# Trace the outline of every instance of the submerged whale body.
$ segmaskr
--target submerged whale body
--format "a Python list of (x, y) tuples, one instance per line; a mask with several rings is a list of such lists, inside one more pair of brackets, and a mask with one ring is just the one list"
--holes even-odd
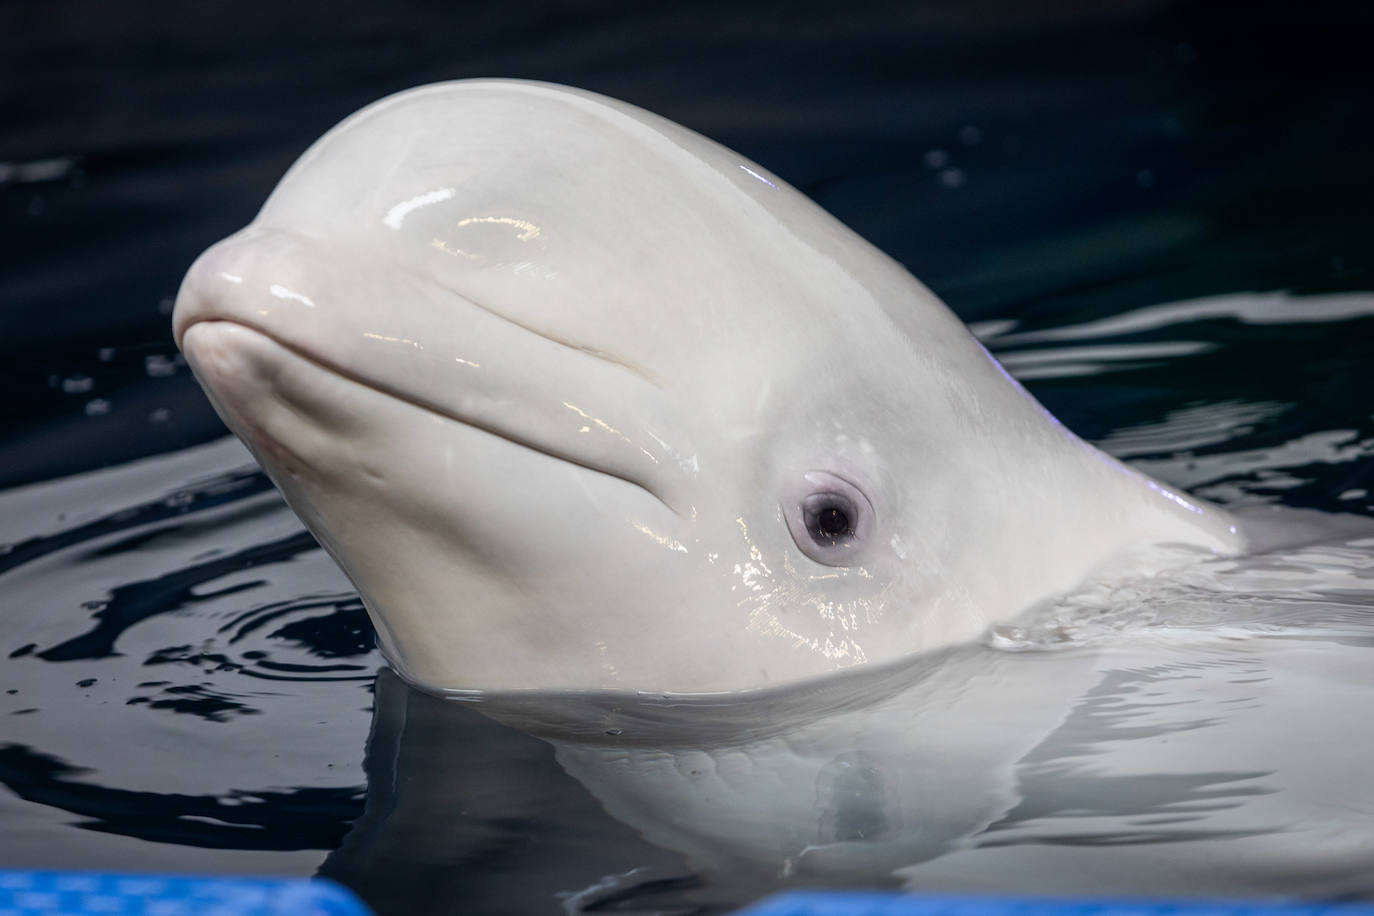
[[(692, 698), (588, 692), (503, 693), (455, 703), (409, 690), (388, 674), (379, 678), (369, 760), (367, 812), (323, 869), (376, 901), (440, 913), (450, 900), (519, 899), (521, 912), (598, 911), (599, 904), (658, 911), (728, 910), (788, 886), (889, 887), (944, 893), (1274, 896), (1374, 900), (1374, 792), (1365, 773), (1374, 738), (1365, 725), (1374, 709), (1374, 683), (1367, 675), (1374, 638), (1373, 539), (1355, 545), (1314, 545), (1281, 554), (1209, 559), (1097, 597), (1083, 596), (1022, 621), (1023, 629), (1051, 621), (1068, 635), (1007, 651), (995, 644), (968, 644), (778, 690)], [(414, 887), (444, 887), (432, 910), (415, 908)], [(469, 867), (477, 849), (486, 852), (481, 869)]]
[(961, 643), (1092, 576), (1244, 550), (1246, 537), (1226, 511), (1172, 491), (1087, 445), (1058, 424), (983, 350), (949, 310), (907, 272), (765, 169), (684, 128), (626, 104), (561, 86), (509, 81), (467, 81), (423, 87), (382, 100), (345, 120), (301, 156), (248, 227), (206, 251), (188, 273), (173, 316), (177, 340), (213, 402), (362, 594), (387, 656), (408, 679), (432, 689), (591, 689), (700, 692), (768, 687)]

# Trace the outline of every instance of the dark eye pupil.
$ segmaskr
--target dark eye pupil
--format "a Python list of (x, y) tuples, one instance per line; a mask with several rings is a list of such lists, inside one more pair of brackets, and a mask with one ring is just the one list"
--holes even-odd
[(834, 506), (821, 510), (816, 517), (817, 530), (822, 536), (833, 539), (838, 538), (851, 532), (851, 522), (845, 512)]

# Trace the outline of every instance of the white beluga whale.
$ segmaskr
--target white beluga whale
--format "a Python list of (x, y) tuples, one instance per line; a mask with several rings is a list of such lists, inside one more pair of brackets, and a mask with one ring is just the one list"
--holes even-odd
[(1097, 574), (1161, 562), (1155, 547), (1207, 556), (1244, 550), (1246, 534), (1226, 511), (1174, 491), (1087, 445), (1058, 423), (1004, 371), (945, 306), (903, 268), (765, 169), (689, 130), (621, 102), (564, 87), (515, 81), (467, 81), (423, 87), (379, 101), (334, 127), (290, 169), (251, 225), (202, 254), (178, 293), (175, 337), (227, 425), (245, 440), (290, 503), (360, 590), (388, 657), (406, 678), (434, 690), (591, 689), (704, 692), (775, 686), (967, 641)]

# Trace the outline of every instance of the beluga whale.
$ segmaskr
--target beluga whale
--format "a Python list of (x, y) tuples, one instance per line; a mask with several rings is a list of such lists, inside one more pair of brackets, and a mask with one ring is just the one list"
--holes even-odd
[(766, 169), (690, 130), (633, 106), (585, 91), (527, 81), (471, 80), (425, 86), (380, 100), (332, 128), (293, 165), (249, 226), (205, 251), (186, 276), (174, 306), (174, 336), (216, 408), (361, 593), (389, 661), (409, 681), (434, 691), (591, 690), (703, 693), (771, 688), (964, 643), (1093, 577), (1185, 556), (1232, 554), (1247, 546), (1234, 516), (1133, 470), (1076, 437), (1027, 394), (933, 293), (897, 263)]

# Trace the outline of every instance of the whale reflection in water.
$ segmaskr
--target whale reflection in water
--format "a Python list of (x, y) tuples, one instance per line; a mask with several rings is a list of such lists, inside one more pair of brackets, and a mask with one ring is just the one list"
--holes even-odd
[(1374, 787), (1366, 771), (1374, 752), (1374, 683), (1369, 676), (1374, 640), (1374, 541), (1367, 539), (1246, 557), (1213, 559), (1158, 576), (1090, 588), (976, 644), (940, 650), (893, 665), (768, 691), (679, 696), (605, 692), (424, 695), (384, 674), (370, 749), (368, 813), (324, 868), (380, 904), (429, 888), (439, 909), (455, 900), (519, 902), (523, 911), (698, 911), (730, 908), (783, 885), (839, 885), (956, 892), (1272, 895), (1374, 899)]

